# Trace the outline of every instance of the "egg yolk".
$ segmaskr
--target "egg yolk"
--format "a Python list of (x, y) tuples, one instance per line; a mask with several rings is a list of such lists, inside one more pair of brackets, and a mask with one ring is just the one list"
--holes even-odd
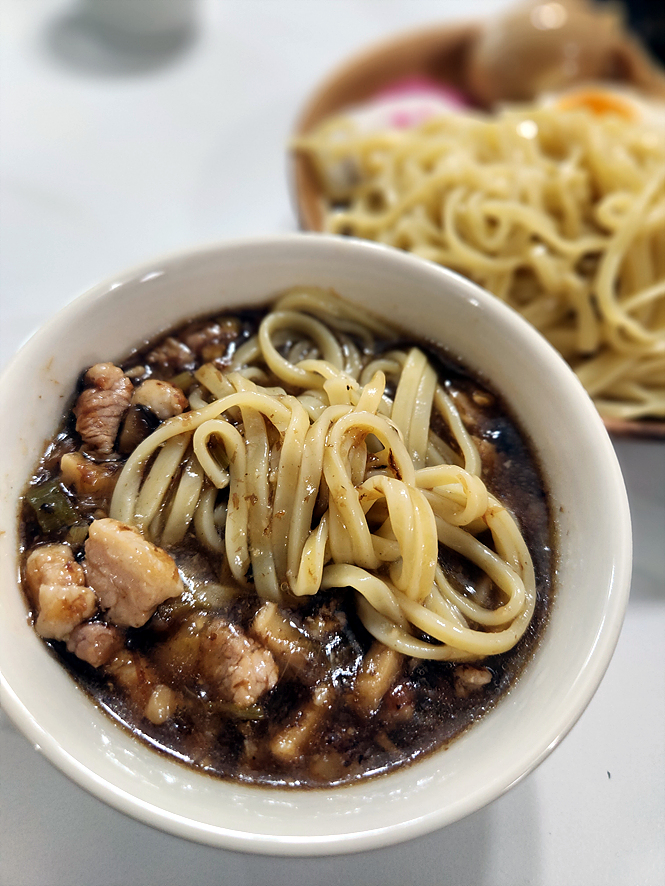
[(633, 120), (636, 116), (635, 110), (628, 101), (610, 93), (597, 91), (581, 91), (559, 99), (556, 106), (561, 110), (572, 110), (583, 108), (599, 116), (610, 113), (617, 114), (628, 120)]

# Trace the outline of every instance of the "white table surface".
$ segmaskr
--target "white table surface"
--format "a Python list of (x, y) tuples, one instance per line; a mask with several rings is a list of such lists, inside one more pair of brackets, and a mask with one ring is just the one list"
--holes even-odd
[[(38, 324), (87, 287), (138, 261), (182, 247), (226, 238), (296, 229), (286, 176), (285, 142), (308, 91), (343, 57), (373, 40), (411, 26), (492, 12), (504, 3), (489, 0), (200, 0), (197, 37), (178, 51), (140, 55), (99, 45), (83, 26), (78, 6), (70, 0), (0, 0), (0, 368)], [(123, 816), (81, 790), (45, 761), (0, 713), (0, 883), (4, 886), (109, 886), (236, 884), (412, 884), (616, 886), (661, 886), (665, 874), (665, 444), (616, 442), (631, 501), (636, 543), (632, 595), (619, 645), (602, 685), (578, 724), (544, 764), (510, 793), (483, 810), (437, 833), (399, 846), (352, 856), (306, 859), (254, 857), (206, 847), (168, 836)]]

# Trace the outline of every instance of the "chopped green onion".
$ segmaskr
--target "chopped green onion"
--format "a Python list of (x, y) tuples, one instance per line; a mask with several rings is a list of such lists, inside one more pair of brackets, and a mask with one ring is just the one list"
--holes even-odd
[(83, 544), (88, 537), (89, 527), (87, 523), (76, 523), (69, 529), (65, 541), (74, 546), (78, 546)]
[(243, 707), (230, 703), (217, 702), (213, 704), (215, 711), (225, 714), (230, 717), (241, 720), (259, 720), (265, 718), (265, 712), (263, 708), (258, 705), (254, 705), (249, 707)]
[(29, 489), (26, 495), (26, 501), (32, 508), (42, 531), (46, 533), (52, 533), (60, 529), (77, 523), (81, 519), (57, 481), (49, 481)]

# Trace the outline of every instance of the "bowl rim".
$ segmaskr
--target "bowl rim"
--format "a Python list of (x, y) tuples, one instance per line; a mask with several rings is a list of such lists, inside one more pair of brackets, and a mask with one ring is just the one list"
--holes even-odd
[[(23, 344), (0, 375), (0, 392), (20, 362), (52, 336), (54, 324), (61, 324), (108, 296), (116, 287), (136, 283), (160, 264), (166, 272), (201, 259), (241, 250), (284, 249), (305, 242), (321, 253), (351, 250), (359, 256), (366, 255), (432, 280), (454, 281), (454, 287), (515, 327), (532, 342), (537, 342), (550, 368), (568, 377), (570, 391), (595, 427), (617, 508), (616, 526), (623, 545), (612, 553), (613, 575), (604, 612), (603, 625), (599, 625), (583, 676), (571, 690), (571, 701), (566, 715), (548, 729), (549, 740), (541, 744), (528, 758), (503, 773), (490, 788), (491, 795), (480, 802), (475, 794), (461, 800), (452, 811), (448, 808), (390, 825), (360, 832), (310, 836), (252, 834), (205, 824), (157, 807), (123, 791), (74, 758), (52, 735), (46, 733), (7, 680), (0, 662), (0, 704), (25, 736), (56, 766), (80, 786), (118, 810), (169, 833), (219, 847), (271, 855), (317, 855), (356, 852), (419, 836), (466, 816), (502, 795), (536, 768), (562, 740), (582, 714), (601, 681), (616, 646), (628, 600), (631, 569), (631, 534), (628, 501), (619, 464), (609, 439), (590, 399), (563, 359), (523, 318), (461, 275), (388, 246), (364, 240), (311, 233), (292, 233), (239, 238), (170, 252), (113, 275), (79, 295), (46, 320)], [(332, 791), (349, 791), (352, 786), (340, 786)]]

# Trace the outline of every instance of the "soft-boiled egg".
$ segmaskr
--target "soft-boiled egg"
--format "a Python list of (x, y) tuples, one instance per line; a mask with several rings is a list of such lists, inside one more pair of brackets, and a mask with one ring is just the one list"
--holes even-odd
[(665, 129), (665, 101), (645, 96), (634, 89), (604, 84), (587, 84), (559, 93), (542, 95), (539, 103), (544, 106), (556, 108), (561, 111), (583, 109), (597, 116), (615, 115), (631, 122), (642, 122)]

